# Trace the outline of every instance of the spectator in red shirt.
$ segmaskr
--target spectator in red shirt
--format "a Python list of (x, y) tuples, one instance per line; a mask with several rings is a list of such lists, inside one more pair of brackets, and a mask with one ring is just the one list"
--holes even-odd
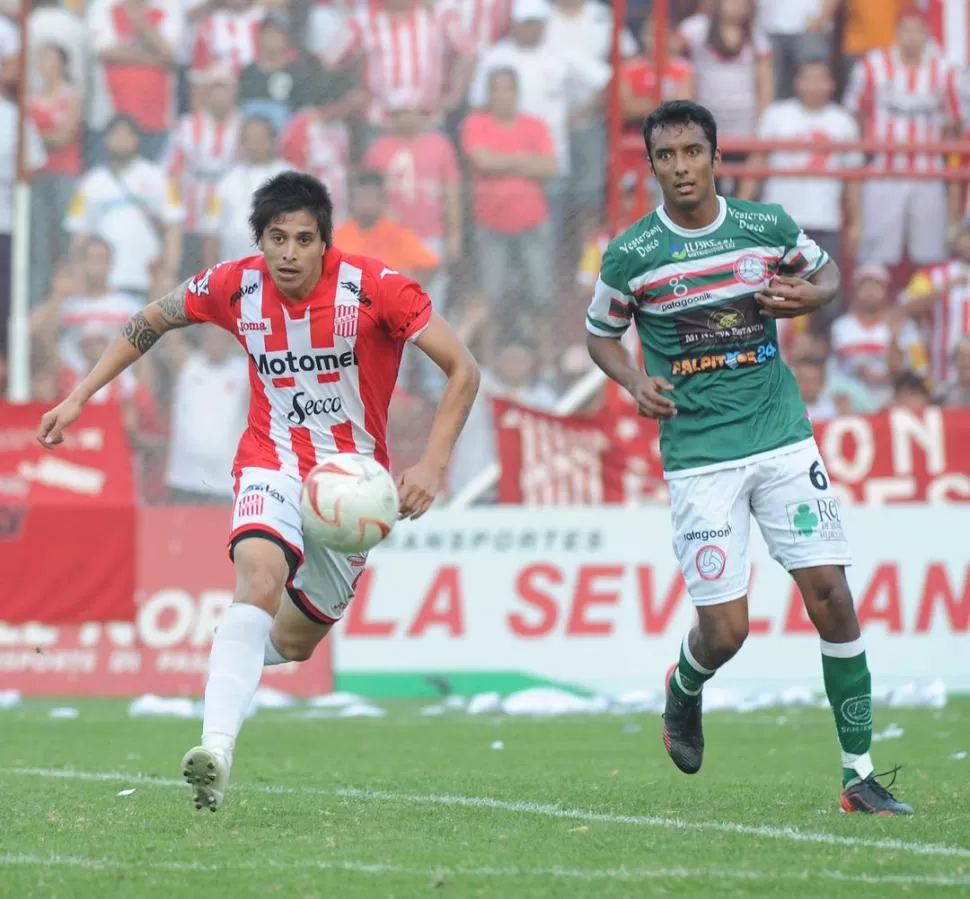
[(142, 130), (141, 156), (156, 162), (165, 149), (168, 134), (175, 119), (175, 82), (173, 49), (181, 39), (184, 23), (179, 5), (155, 0), (116, 0), (92, 5), (89, 21), (89, 33), (103, 65), (107, 96), (100, 98), (102, 107), (115, 115), (130, 115)]
[(66, 52), (55, 43), (40, 46), (37, 56), (37, 73), (41, 82), (41, 89), (30, 96), (28, 105), (29, 113), (44, 144), (48, 162), (31, 179), (31, 248), (30, 291), (32, 304), (38, 304), (47, 293), (54, 262), (66, 250), (68, 243), (64, 236), (62, 224), (75, 189), (77, 177), (81, 169), (81, 94), (68, 75), (68, 60)]
[[(475, 221), (480, 283), (494, 315), (507, 327), (527, 328), (534, 322), (522, 320), (524, 310), (534, 314), (552, 304), (554, 283), (553, 249), (548, 206), (543, 181), (556, 176), (557, 164), (552, 138), (545, 124), (536, 118), (519, 114), (517, 74), (512, 70), (497, 69), (490, 72), (487, 109), (473, 111), (463, 123), (461, 144), (473, 173), (473, 217)], [(512, 296), (520, 301), (515, 308), (508, 305)], [(515, 271), (515, 280), (507, 278)]]
[(426, 246), (434, 250), (444, 263), (433, 283), (426, 286), (441, 310), (447, 288), (447, 265), (458, 262), (462, 248), (462, 210), (459, 167), (455, 151), (449, 139), (442, 133), (427, 129), (428, 115), (419, 98), (408, 91), (393, 93), (388, 100), (391, 131), (372, 144), (363, 161), (363, 168), (380, 172), (384, 178), (390, 216), (417, 232)]

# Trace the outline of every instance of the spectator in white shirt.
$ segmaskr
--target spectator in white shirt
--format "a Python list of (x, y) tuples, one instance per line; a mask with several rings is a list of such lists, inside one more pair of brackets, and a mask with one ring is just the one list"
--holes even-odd
[(863, 396), (866, 408), (856, 408), (862, 412), (874, 412), (888, 404), (892, 398), (894, 380), (906, 370), (923, 365), (923, 352), (918, 332), (912, 322), (904, 318), (900, 309), (895, 308), (889, 293), (890, 273), (884, 265), (872, 264), (856, 267), (853, 280), (853, 290), (848, 313), (837, 318), (832, 326), (832, 340), (831, 375), (854, 384)]
[(264, 118), (251, 117), (244, 120), (241, 126), (239, 140), (239, 160), (218, 183), (205, 224), (204, 263), (208, 267), (222, 261), (253, 255), (256, 251), (248, 221), (249, 212), (252, 196), (260, 185), (273, 176), (289, 169), (289, 165), (277, 156), (276, 137), (272, 124)]
[[(834, 177), (812, 177), (812, 174), (863, 166), (864, 158), (861, 153), (826, 152), (825, 145), (830, 142), (859, 141), (860, 134), (857, 122), (845, 108), (832, 101), (836, 84), (825, 59), (806, 57), (799, 65), (794, 84), (796, 97), (773, 102), (764, 113), (758, 125), (758, 136), (764, 140), (809, 142), (814, 150), (774, 152), (753, 160), (754, 164), (771, 166), (779, 170), (804, 170), (806, 177), (773, 177), (763, 181), (762, 202), (780, 204), (805, 231), (841, 266), (843, 248), (853, 257), (861, 236), (862, 181), (844, 181)], [(741, 198), (752, 199), (758, 194), (759, 180), (747, 178), (743, 181), (738, 193)], [(841, 305), (833, 302), (830, 306), (833, 315), (813, 321), (814, 325), (828, 327)]]
[(239, 438), (245, 428), (248, 401), (248, 370), (246, 358), (239, 353), (233, 337), (223, 330), (208, 325), (200, 329), (198, 348), (189, 351), (178, 367), (173, 396), (170, 452), (166, 479), (173, 504), (231, 504), (233, 495), (232, 462)]
[(181, 223), (184, 217), (184, 211), (162, 168), (139, 156), (141, 129), (129, 115), (117, 115), (105, 130), (105, 145), (108, 155), (107, 163), (91, 170), (82, 178), (68, 212), (64, 228), (73, 235), (74, 248), (78, 247), (91, 235), (98, 235), (112, 247), (112, 267), (108, 282), (114, 290), (128, 294), (140, 301), (145, 301), (154, 274), (169, 274), (174, 278), (179, 270), (181, 247)]

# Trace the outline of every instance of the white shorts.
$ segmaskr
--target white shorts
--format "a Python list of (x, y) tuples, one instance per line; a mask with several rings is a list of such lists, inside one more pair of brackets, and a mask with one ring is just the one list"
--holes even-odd
[(752, 460), (741, 466), (667, 480), (670, 494), (674, 552), (677, 557), (692, 601), (697, 606), (715, 605), (747, 596), (750, 575), (750, 555), (749, 540), (751, 515), (756, 520), (772, 557), (788, 571), (824, 565), (849, 566), (851, 558), (841, 519), (840, 502), (829, 486), (829, 478), (814, 439), (793, 446), (790, 452)]
[(236, 481), (232, 528), (229, 540), (230, 558), (237, 543), (248, 537), (259, 536), (277, 542), (286, 555), (291, 570), (285, 589), (295, 605), (313, 622), (331, 624), (343, 617), (366, 565), (366, 552), (344, 555), (314, 544), (304, 546), (300, 508), (301, 480), (274, 470), (259, 468), (244, 468)]
[(946, 257), (946, 235), (948, 208), (946, 188), (943, 182), (884, 179), (874, 179), (863, 184), (863, 234), (859, 254), (859, 263), (880, 263), (890, 266), (900, 264), (905, 250), (914, 263), (924, 265), (939, 262)]

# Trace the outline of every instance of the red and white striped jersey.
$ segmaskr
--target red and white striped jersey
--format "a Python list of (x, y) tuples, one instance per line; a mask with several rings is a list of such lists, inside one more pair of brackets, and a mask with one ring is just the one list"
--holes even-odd
[[(959, 103), (953, 69), (936, 48), (931, 46), (926, 51), (922, 62), (915, 66), (905, 64), (896, 47), (870, 51), (853, 69), (846, 92), (845, 105), (861, 117), (865, 137), (885, 143), (924, 144), (943, 140), (943, 128), (949, 123), (959, 121)], [(877, 154), (873, 164), (883, 168), (935, 171), (944, 169), (944, 160), (940, 154), (896, 154)]]
[(239, 11), (218, 8), (202, 20), (196, 34), (190, 67), (193, 72), (202, 72), (215, 62), (224, 61), (229, 63), (237, 74), (256, 58), (258, 31), (266, 12), (258, 5)]
[(440, 4), (440, 11), (457, 14), (461, 29), (470, 37), (478, 56), (499, 40), (506, 36), (510, 28), (512, 0), (444, 0)]
[(970, 333), (970, 266), (958, 260), (952, 260), (917, 274), (907, 287), (907, 294), (917, 296), (929, 290), (945, 291), (941, 300), (933, 304), (930, 311), (927, 341), (929, 345), (930, 375), (935, 385), (945, 385), (950, 379), (952, 368), (952, 355), (956, 345), (962, 337)]
[(165, 161), (165, 168), (169, 179), (177, 185), (186, 210), (185, 230), (190, 233), (199, 232), (212, 201), (217, 182), (235, 162), (240, 124), (239, 116), (234, 114), (221, 121), (203, 111), (185, 115), (179, 121), (171, 137)]
[(261, 256), (238, 259), (201, 272), (189, 283), (185, 310), (192, 321), (213, 323), (233, 333), (250, 357), (250, 404), (248, 426), (239, 443), (233, 470), (236, 475), (245, 467), (271, 468), (302, 479), (321, 458), (342, 451), (370, 455), (389, 468), (386, 434), (387, 417), (405, 343), (416, 339), (431, 319), (431, 300), (418, 284), (372, 258), (349, 254), (332, 247), (325, 252), (321, 279), (305, 301), (293, 302), (278, 291)]
[(352, 17), (342, 39), (326, 53), (328, 63), (337, 66), (358, 55), (365, 57), (365, 81), (372, 98), (367, 111), (367, 119), (372, 125), (382, 126), (386, 123), (388, 98), (393, 94), (404, 93), (415, 98), (430, 111), (436, 111), (446, 90), (449, 65), (454, 55), (471, 57), (475, 51), (472, 39), (462, 29), (457, 14), (449, 10), (437, 12), (418, 5), (402, 15), (392, 15), (376, 4), (370, 4)]
[(308, 108), (297, 113), (289, 122), (281, 137), (281, 155), (284, 160), (298, 170), (311, 174), (327, 186), (333, 203), (333, 220), (337, 227), (349, 216), (348, 180), (350, 161), (350, 136), (346, 123), (321, 119), (316, 109)]

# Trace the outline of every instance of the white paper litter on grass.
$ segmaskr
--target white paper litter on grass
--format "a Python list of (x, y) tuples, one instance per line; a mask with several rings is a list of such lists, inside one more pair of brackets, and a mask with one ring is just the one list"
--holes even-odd
[(187, 719), (201, 717), (201, 711), (200, 704), (191, 699), (182, 697), (163, 697), (151, 694), (147, 694), (137, 698), (130, 704), (128, 712), (130, 717), (169, 717)]
[(290, 695), (269, 687), (259, 687), (254, 696), (251, 708), (255, 710), (260, 708), (269, 709), (276, 709), (289, 708), (295, 705), (296, 701), (294, 697)]
[[(480, 693), (472, 697), (464, 708), (468, 715), (538, 716), (655, 713), (663, 710), (665, 699), (663, 693), (644, 690), (629, 690), (612, 697), (600, 695), (589, 697), (555, 687), (532, 687), (503, 697), (497, 692)], [(780, 691), (746, 691), (709, 684), (704, 689), (704, 712), (749, 712), (766, 709), (830, 708), (825, 693), (799, 686), (788, 687)], [(873, 705), (895, 708), (944, 708), (947, 701), (947, 690), (942, 680), (922, 684), (912, 683), (873, 691)], [(442, 715), (446, 710), (460, 707), (448, 697), (441, 703), (425, 707), (419, 714), (430, 716)], [(882, 732), (880, 739), (892, 739), (903, 735), (892, 730), (899, 725), (891, 725)], [(776, 723), (782, 726), (790, 722), (786, 715), (776, 717)]]
[(335, 692), (314, 697), (309, 700), (309, 706), (316, 708), (339, 708), (356, 704), (366, 702), (364, 698), (355, 694), (344, 692)]
[(387, 713), (385, 709), (365, 702), (358, 702), (342, 707), (336, 717), (350, 718), (353, 717), (384, 717)]
[(72, 707), (59, 707), (49, 710), (48, 717), (52, 719), (57, 719), (72, 720), (79, 717), (79, 710)]
[(131, 795), (136, 792), (136, 788), (125, 789), (120, 791), (115, 795), (118, 797), (126, 797)]
[(494, 713), (501, 711), (501, 695), (497, 692), (489, 692), (475, 695), (468, 703), (467, 708), (467, 713), (472, 715)]
[(879, 742), (885, 740), (901, 738), (904, 734), (904, 729), (895, 723), (890, 723), (886, 728), (879, 732), (873, 733), (872, 738), (872, 742)]
[(18, 708), (22, 703), (22, 696), (19, 690), (14, 689), (0, 690), (0, 710)]
[(950, 760), (963, 760), (967, 758), (968, 753), (965, 751), (960, 751), (952, 754), (949, 757)]

